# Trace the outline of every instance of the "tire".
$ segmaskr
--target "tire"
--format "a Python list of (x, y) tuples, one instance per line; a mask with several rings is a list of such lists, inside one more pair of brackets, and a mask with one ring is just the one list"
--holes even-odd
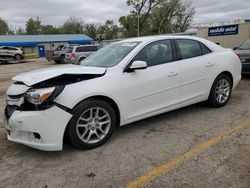
[(76, 64), (80, 65), (81, 61), (82, 61), (86, 58), (85, 57), (81, 57), (78, 61), (78, 63)]
[(57, 64), (60, 64), (60, 60), (55, 60), (53, 61)]
[(21, 60), (23, 58), (22, 55), (18, 54), (16, 54), (14, 58), (16, 59), (14, 60)]
[(208, 105), (212, 106), (213, 107), (221, 107), (227, 104), (230, 99), (232, 90), (232, 82), (228, 76), (224, 74), (220, 74), (215, 80), (212, 86), (208, 100)]
[[(74, 114), (68, 125), (68, 136), (71, 143), (74, 146), (81, 149), (92, 149), (102, 145), (109, 139), (114, 131), (116, 124), (116, 117), (115, 112), (111, 105), (104, 101), (100, 100), (88, 100), (82, 102), (74, 109), (73, 114)], [(99, 109), (97, 114), (97, 109)], [(90, 114), (92, 110), (92, 115)], [(99, 134), (99, 139), (97, 138)]]
[(64, 58), (65, 60), (65, 55), (61, 55), (60, 58), (59, 62), (60, 60), (60, 64), (64, 64), (65, 63)]

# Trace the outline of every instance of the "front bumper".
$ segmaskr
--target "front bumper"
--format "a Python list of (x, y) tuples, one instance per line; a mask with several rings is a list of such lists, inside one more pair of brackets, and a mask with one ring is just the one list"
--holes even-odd
[(46, 110), (40, 111), (15, 111), (8, 120), (4, 114), (4, 121), (7, 132), (7, 136), (8, 140), (19, 143), (38, 149), (46, 151), (58, 151), (62, 150), (63, 146), (63, 138), (66, 127), (68, 123), (72, 116), (72, 115), (67, 112), (56, 106), (54, 106)]

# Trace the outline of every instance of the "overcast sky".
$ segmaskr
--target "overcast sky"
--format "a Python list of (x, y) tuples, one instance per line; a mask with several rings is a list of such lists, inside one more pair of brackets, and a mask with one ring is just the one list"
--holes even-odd
[[(109, 19), (114, 20), (117, 22), (120, 16), (127, 15), (130, 11), (126, 4), (126, 0), (39, 0), (0, 0), (0, 17), (7, 21), (13, 28), (21, 26), (24, 27), (26, 20), (31, 17), (34, 18), (39, 17), (43, 24), (50, 24), (59, 26), (71, 16), (81, 17), (86, 23), (102, 23)], [(195, 7), (196, 13), (194, 17), (194, 23), (203, 23), (233, 20), (236, 19), (250, 19), (250, 0), (186, 0), (188, 1), (192, 1), (193, 6)]]

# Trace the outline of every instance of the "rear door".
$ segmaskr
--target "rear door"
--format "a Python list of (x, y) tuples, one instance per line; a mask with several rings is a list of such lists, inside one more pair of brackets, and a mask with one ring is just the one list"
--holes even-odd
[(181, 103), (194, 103), (206, 99), (210, 84), (209, 83), (209, 77), (214, 70), (214, 64), (213, 60), (210, 55), (211, 51), (203, 44), (195, 40), (185, 39), (176, 39), (177, 48), (179, 49), (180, 58), (180, 62), (181, 82)]

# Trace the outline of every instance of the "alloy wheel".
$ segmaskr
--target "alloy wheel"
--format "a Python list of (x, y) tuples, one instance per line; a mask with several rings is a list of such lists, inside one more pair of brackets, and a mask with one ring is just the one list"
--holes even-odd
[(100, 107), (94, 107), (87, 109), (79, 118), (77, 122), (76, 129), (77, 134), (80, 140), (84, 142), (84, 143), (93, 144), (99, 142), (105, 138), (109, 131), (111, 126), (111, 118), (108, 112), (104, 109)]
[(226, 79), (221, 79), (217, 84), (215, 90), (215, 94), (217, 102), (222, 103), (226, 102), (229, 97), (230, 93), (230, 84), (228, 80)]

